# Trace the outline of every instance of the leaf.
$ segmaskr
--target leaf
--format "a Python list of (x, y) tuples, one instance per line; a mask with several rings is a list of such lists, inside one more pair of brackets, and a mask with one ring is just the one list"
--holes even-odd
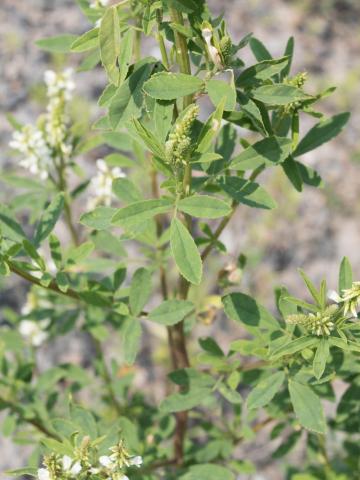
[(140, 268), (136, 270), (133, 276), (130, 288), (129, 299), (129, 303), (131, 311), (134, 316), (138, 316), (149, 299), (152, 290), (151, 279), (151, 273), (145, 268)]
[(204, 85), (203, 81), (197, 77), (181, 73), (160, 72), (152, 76), (144, 85), (144, 91), (153, 98), (160, 100), (172, 100), (195, 93), (203, 89)]
[(208, 387), (195, 387), (189, 391), (185, 393), (175, 393), (171, 395), (164, 399), (160, 406), (160, 410), (165, 413), (170, 413), (191, 410), (199, 405), (212, 393), (212, 389)]
[(236, 86), (242, 88), (247, 88), (257, 84), (259, 81), (263, 81), (268, 79), (281, 72), (287, 64), (289, 60), (288, 56), (277, 59), (265, 60), (248, 68), (242, 72), (239, 76), (236, 81)]
[(71, 45), (71, 52), (84, 52), (98, 47), (99, 43), (99, 28), (93, 28), (77, 38)]
[(345, 112), (334, 116), (324, 121), (317, 123), (314, 127), (310, 129), (300, 142), (294, 152), (294, 156), (299, 156), (317, 148), (323, 144), (329, 141), (340, 133), (350, 118), (350, 113)]
[(157, 215), (169, 212), (173, 207), (173, 200), (169, 198), (145, 200), (136, 202), (117, 210), (111, 221), (112, 225), (130, 227), (141, 223)]
[(111, 220), (116, 212), (116, 208), (106, 207), (96, 207), (93, 211), (83, 214), (80, 218), (80, 223), (90, 228), (97, 230), (103, 230), (109, 228), (111, 225)]
[(150, 60), (144, 60), (138, 64), (131, 75), (124, 81), (115, 94), (112, 99), (109, 110), (109, 117), (111, 126), (115, 131), (133, 118), (138, 118), (141, 114), (143, 103), (143, 94), (142, 90), (144, 83), (149, 77), (153, 68), (153, 64), (148, 62)]
[(291, 400), (296, 416), (303, 427), (309, 430), (322, 434), (326, 434), (326, 423), (322, 406), (319, 398), (310, 387), (307, 386), (293, 380), (289, 380), (288, 386)]
[(176, 324), (183, 320), (185, 317), (194, 311), (194, 306), (192, 302), (184, 300), (179, 300), (173, 299), (171, 300), (167, 300), (153, 310), (149, 314), (148, 319), (162, 325), (171, 326)]
[(135, 362), (136, 358), (141, 346), (141, 340), (142, 330), (140, 322), (137, 318), (132, 317), (128, 317), (125, 321), (122, 331), (122, 342), (124, 355), (124, 359), (127, 364), (131, 365)]
[(231, 471), (224, 467), (219, 465), (213, 464), (203, 464), (201, 465), (195, 465), (190, 467), (188, 472), (180, 477), (179, 480), (231, 480), (235, 480), (235, 476)]
[(35, 233), (34, 240), (35, 245), (39, 245), (42, 241), (48, 237), (54, 228), (61, 214), (64, 207), (64, 193), (59, 193), (51, 202), (43, 214), (38, 225)]
[(280, 371), (268, 376), (267, 376), (257, 384), (255, 388), (251, 392), (247, 398), (247, 405), (250, 410), (260, 408), (266, 406), (273, 398), (279, 390), (285, 380), (285, 376), (284, 372)]
[(144, 126), (139, 120), (133, 119), (133, 124), (137, 133), (143, 141), (149, 150), (156, 156), (163, 159), (165, 158), (165, 150), (163, 144), (159, 142), (155, 135)]
[(218, 105), (216, 109), (204, 125), (200, 133), (199, 137), (197, 141), (197, 146), (196, 153), (202, 154), (207, 153), (210, 148), (213, 141), (216, 137), (219, 132), (221, 127), (221, 123), (224, 111), (224, 107), (226, 99), (224, 97)]
[(178, 219), (174, 218), (171, 223), (170, 232), (170, 244), (173, 257), (179, 270), (183, 277), (191, 283), (198, 285), (201, 281), (202, 277), (202, 261), (197, 247), (193, 238), (187, 229)]
[(251, 92), (251, 96), (255, 99), (266, 104), (273, 105), (286, 105), (290, 103), (308, 99), (312, 97), (304, 93), (298, 88), (289, 85), (283, 84), (277, 84), (275, 85), (268, 85), (262, 86), (256, 89)]
[(101, 21), (99, 34), (100, 54), (101, 60), (109, 79), (113, 84), (118, 85), (119, 83), (119, 69), (117, 63), (118, 57), (120, 53), (120, 21), (117, 9), (115, 6), (107, 9)]
[(96, 422), (93, 415), (86, 409), (80, 406), (70, 403), (70, 417), (72, 421), (80, 428), (83, 434), (89, 435), (91, 439), (95, 440), (98, 435), (98, 430)]
[(23, 240), (26, 239), (26, 235), (22, 228), (13, 217), (14, 217), (14, 213), (10, 209), (4, 205), (0, 204), (0, 232), (2, 236), (7, 237), (14, 242), (18, 242), (22, 243)]
[(242, 293), (239, 292), (226, 295), (222, 299), (226, 315), (232, 320), (239, 322), (251, 328), (256, 327), (255, 332), (259, 327), (276, 330), (280, 327), (276, 319), (261, 305), (251, 297)]
[(164, 143), (166, 139), (172, 124), (173, 115), (174, 109), (174, 101), (166, 101), (158, 100), (155, 102), (154, 113), (154, 119), (156, 132), (158, 139), (159, 137), (160, 142)]
[(236, 170), (243, 170), (254, 169), (264, 164), (267, 166), (273, 166), (278, 164), (284, 162), (291, 152), (292, 146), (292, 142), (289, 138), (272, 136), (259, 141), (248, 147), (241, 153), (233, 159), (229, 167)]
[(352, 285), (353, 279), (352, 269), (348, 257), (343, 257), (340, 267), (339, 274), (338, 288), (340, 293), (344, 290), (346, 289), (350, 289)]
[(72, 247), (67, 254), (67, 256), (66, 261), (68, 266), (78, 264), (82, 262), (91, 254), (94, 249), (94, 243), (90, 241), (87, 241), (76, 247)]
[(251, 37), (249, 41), (249, 44), (252, 51), (256, 59), (260, 62), (266, 60), (271, 60), (272, 58), (271, 54), (269, 52), (262, 42), (256, 38), (255, 37)]
[(113, 182), (112, 189), (115, 195), (126, 203), (129, 204), (140, 201), (142, 198), (141, 194), (138, 189), (132, 181), (127, 178), (116, 178)]
[(225, 98), (224, 111), (231, 111), (235, 109), (236, 103), (236, 89), (235, 89), (233, 73), (232, 72), (231, 83), (229, 83), (222, 80), (213, 79), (208, 81), (206, 87), (210, 98), (215, 107)]
[(133, 53), (134, 31), (133, 29), (129, 28), (129, 30), (125, 33), (121, 39), (120, 48), (120, 53), (118, 57), (118, 62), (120, 71), (119, 82), (120, 86), (126, 78), (127, 74), (129, 70), (129, 66), (131, 63)]
[(77, 35), (64, 34), (60, 35), (41, 39), (35, 42), (38, 47), (43, 50), (54, 53), (71, 53), (71, 47), (74, 41), (78, 38)]
[(222, 200), (217, 198), (206, 195), (195, 195), (187, 197), (180, 200), (177, 205), (178, 210), (195, 217), (200, 218), (207, 218), (214, 219), (222, 217), (227, 215), (231, 213), (231, 206)]
[(320, 341), (319, 337), (311, 336), (304, 336), (296, 339), (285, 344), (274, 350), (271, 356), (271, 360), (276, 360), (286, 355), (292, 355), (300, 351), (317, 346)]
[(295, 189), (300, 193), (303, 189), (303, 182), (301, 173), (298, 165), (298, 161), (297, 163), (292, 156), (290, 156), (282, 163), (282, 167), (284, 172), (288, 178)]
[(28, 467), (26, 468), (22, 468), (18, 469), (8, 470), (4, 473), (6, 473), (12, 476), (16, 476), (16, 477), (20, 478), (26, 475), (36, 477), (38, 476), (37, 471), (38, 473), (38, 469), (36, 468), (32, 468)]
[(330, 353), (329, 348), (329, 342), (327, 338), (321, 338), (316, 351), (313, 362), (313, 370), (316, 377), (318, 381), (322, 376), (324, 372), (328, 358)]
[(267, 191), (258, 184), (238, 177), (231, 177), (227, 176), (219, 182), (220, 187), (234, 200), (238, 203), (242, 203), (251, 207), (267, 209), (273, 209), (277, 207), (277, 204)]

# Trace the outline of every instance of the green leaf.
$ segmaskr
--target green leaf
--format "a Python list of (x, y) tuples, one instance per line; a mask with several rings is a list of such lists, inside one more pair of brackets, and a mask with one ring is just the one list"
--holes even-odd
[(231, 83), (226, 82), (222, 80), (212, 79), (206, 83), (208, 94), (211, 100), (215, 107), (217, 107), (224, 97), (225, 98), (224, 111), (231, 111), (235, 109), (236, 103), (236, 91), (234, 83), (234, 78), (232, 73)]
[(93, 415), (86, 409), (78, 405), (70, 404), (70, 417), (72, 421), (79, 427), (83, 434), (89, 435), (92, 440), (96, 439), (98, 435), (98, 429)]
[(353, 281), (353, 277), (351, 265), (349, 260), (348, 257), (343, 257), (340, 267), (339, 274), (338, 288), (340, 293), (344, 290), (346, 289), (350, 289), (352, 285)]
[(328, 358), (330, 353), (329, 348), (329, 340), (326, 338), (321, 338), (316, 351), (313, 362), (313, 370), (316, 378), (319, 380), (322, 376), (324, 372)]
[(178, 300), (175, 299), (171, 300), (167, 300), (150, 312), (148, 319), (162, 325), (171, 326), (176, 324), (183, 320), (185, 317), (194, 311), (194, 306), (192, 302), (183, 300)]
[(326, 423), (322, 406), (319, 398), (310, 387), (307, 386), (293, 380), (289, 380), (288, 386), (291, 400), (296, 416), (303, 427), (309, 430), (322, 434), (326, 434)]
[(260, 327), (275, 330), (279, 329), (279, 325), (276, 319), (261, 305), (251, 297), (242, 293), (239, 292), (226, 295), (222, 299), (226, 315), (232, 320), (239, 322), (250, 328), (252, 331), (256, 331)]
[(116, 178), (113, 182), (112, 188), (115, 195), (126, 203), (129, 204), (140, 201), (143, 198), (140, 192), (133, 182), (127, 178)]
[(54, 228), (63, 210), (64, 206), (64, 193), (59, 193), (51, 202), (43, 214), (38, 225), (35, 233), (34, 240), (35, 245), (39, 245), (44, 239), (48, 237)]
[(303, 189), (303, 183), (302, 176), (300, 171), (298, 162), (296, 162), (292, 156), (289, 156), (281, 165), (285, 174), (288, 178), (295, 189), (300, 193)]
[(236, 81), (236, 86), (242, 88), (247, 88), (257, 84), (259, 81), (263, 81), (268, 79), (281, 72), (287, 64), (289, 60), (288, 56), (277, 59), (265, 60), (248, 68), (242, 72)]
[(200, 154), (207, 153), (211, 146), (213, 141), (216, 137), (220, 130), (221, 126), (221, 122), (223, 115), (226, 98), (223, 98), (221, 102), (218, 105), (216, 109), (204, 125), (201, 131), (197, 142), (197, 146), (196, 153)]
[(155, 135), (144, 126), (139, 120), (133, 119), (133, 124), (137, 133), (143, 141), (148, 149), (156, 156), (163, 159), (165, 158), (165, 150), (163, 144), (157, 139)]
[(201, 281), (202, 277), (202, 261), (197, 247), (194, 240), (184, 225), (178, 219), (174, 218), (171, 223), (170, 232), (170, 244), (173, 257), (179, 270), (183, 277), (191, 283), (198, 285)]
[(195, 195), (187, 197), (180, 200), (177, 205), (178, 210), (195, 217), (200, 218), (207, 218), (214, 219), (222, 217), (227, 215), (231, 213), (231, 206), (222, 200), (217, 198), (206, 195)]
[(145, 268), (140, 268), (136, 270), (133, 276), (130, 288), (129, 299), (129, 303), (132, 314), (135, 316), (139, 315), (149, 299), (152, 290), (151, 279), (151, 273)]
[(130, 227), (141, 223), (159, 214), (166, 213), (170, 211), (173, 207), (173, 200), (169, 198), (163, 198), (159, 199), (155, 199), (139, 201), (131, 204), (118, 210), (114, 215), (111, 221), (112, 225)]
[(230, 167), (237, 170), (243, 170), (254, 169), (264, 164), (267, 166), (273, 166), (278, 164), (284, 162), (291, 152), (292, 146), (292, 142), (289, 138), (281, 137), (271, 136), (257, 142), (247, 148), (232, 160)]
[(199, 405), (212, 393), (212, 389), (208, 387), (195, 387), (187, 392), (175, 393), (171, 395), (164, 399), (160, 406), (160, 410), (165, 413), (184, 411), (191, 410)]
[(271, 54), (269, 52), (265, 46), (261, 41), (254, 37), (250, 37), (249, 44), (252, 51), (257, 61), (271, 60), (272, 58)]
[(304, 282), (312, 296), (316, 303), (320, 306), (321, 306), (320, 296), (318, 291), (313, 283), (303, 270), (299, 269), (299, 272)]
[(286, 355), (292, 355), (300, 351), (302, 351), (308, 348), (312, 348), (318, 345), (320, 341), (319, 337), (311, 336), (304, 336), (296, 339), (285, 344), (274, 350), (271, 356), (272, 360), (276, 360)]
[(250, 410), (260, 408), (266, 406), (274, 397), (281, 387), (285, 379), (285, 373), (280, 371), (268, 376), (267, 376), (257, 384), (255, 388), (251, 392), (247, 398), (247, 405)]
[(159, 138), (160, 142), (164, 143), (170, 130), (172, 124), (174, 109), (174, 101), (166, 101), (158, 100), (155, 102), (154, 113), (154, 117), (156, 133), (158, 138)]
[(133, 29), (129, 28), (129, 30), (125, 33), (121, 39), (120, 49), (120, 53), (118, 58), (118, 62), (120, 70), (119, 84), (122, 84), (126, 78), (130, 66), (133, 53), (134, 31)]
[(10, 470), (6, 471), (6, 473), (12, 476), (16, 476), (16, 477), (20, 478), (26, 475), (33, 476), (31, 477), (35, 477), (39, 476), (37, 474), (38, 469), (37, 468), (33, 468), (27, 467), (28, 468), (23, 468)]
[(153, 64), (146, 59), (138, 64), (134, 71), (122, 84), (118, 89), (116, 93), (112, 98), (109, 110), (109, 117), (111, 126), (115, 131), (133, 118), (138, 118), (141, 114), (144, 96), (142, 91), (144, 83), (149, 77), (153, 68)]
[(285, 105), (290, 103), (309, 99), (311, 97), (303, 92), (298, 88), (289, 85), (283, 84), (277, 84), (275, 85), (268, 85), (262, 86), (256, 89), (251, 92), (251, 96), (257, 100), (266, 104), (271, 105)]
[(190, 467), (187, 473), (181, 476), (178, 480), (220, 480), (235, 480), (235, 476), (231, 471), (224, 467), (219, 465), (213, 464), (203, 464), (201, 465), (195, 465)]
[(53, 53), (67, 53), (71, 52), (71, 47), (74, 41), (78, 38), (77, 35), (65, 34), (41, 39), (35, 42), (38, 47), (43, 50)]
[(100, 26), (99, 38), (100, 50), (100, 55), (102, 63), (107, 73), (109, 79), (113, 84), (118, 85), (119, 83), (119, 70), (117, 62), (120, 52), (120, 40), (121, 36), (120, 31), (120, 21), (117, 9), (115, 6), (107, 9), (102, 19)]
[(219, 185), (228, 195), (238, 203), (247, 205), (251, 207), (267, 209), (272, 209), (277, 207), (277, 204), (267, 191), (258, 184), (238, 177), (231, 177), (227, 176), (219, 181)]
[(193, 94), (203, 89), (204, 85), (203, 81), (197, 77), (181, 73), (160, 72), (152, 76), (144, 85), (144, 91), (153, 98), (160, 100), (172, 100), (181, 97)]
[(142, 330), (140, 322), (137, 318), (132, 317), (128, 317), (125, 321), (122, 330), (122, 343), (123, 347), (124, 359), (127, 364), (131, 365), (135, 362), (136, 358), (141, 346), (141, 340)]
[(67, 267), (68, 266), (70, 266), (78, 264), (82, 262), (91, 254), (94, 249), (94, 243), (90, 241), (87, 241), (76, 247), (72, 247), (68, 252), (66, 258)]
[(21, 226), (17, 222), (14, 218), (15, 214), (7, 207), (4, 205), (0, 204), (0, 231), (3, 236), (8, 238), (13, 241), (22, 243), (23, 240), (26, 239), (26, 235)]
[(298, 145), (294, 153), (294, 156), (299, 156), (304, 154), (310, 151), (315, 149), (325, 143), (329, 141), (340, 133), (348, 121), (350, 117), (350, 113), (345, 112), (334, 116), (326, 120), (322, 121), (318, 123), (312, 128), (308, 132), (303, 138)]
[(83, 214), (80, 218), (80, 223), (90, 228), (97, 230), (103, 230), (109, 228), (111, 225), (111, 220), (116, 212), (116, 208), (106, 207), (96, 207), (93, 211)]
[(79, 37), (72, 43), (71, 47), (71, 51), (76, 52), (84, 52), (98, 47), (99, 43), (99, 28), (94, 28), (84, 33), (84, 34)]

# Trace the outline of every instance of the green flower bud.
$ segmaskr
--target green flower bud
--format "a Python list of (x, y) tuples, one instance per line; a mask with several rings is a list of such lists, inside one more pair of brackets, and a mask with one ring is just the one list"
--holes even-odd
[(175, 124), (172, 131), (169, 136), (169, 138), (165, 145), (166, 155), (169, 163), (172, 164), (185, 163), (185, 159), (191, 148), (191, 140), (190, 135), (193, 124), (199, 113), (199, 108), (196, 104), (192, 104), (184, 111)]
[(232, 42), (229, 36), (227, 35), (223, 37), (222, 37), (220, 41), (220, 51), (224, 65), (225, 65), (231, 60), (232, 52)]

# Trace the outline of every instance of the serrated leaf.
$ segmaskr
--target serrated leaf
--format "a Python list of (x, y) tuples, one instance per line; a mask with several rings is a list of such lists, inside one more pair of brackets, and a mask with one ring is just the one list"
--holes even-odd
[(231, 213), (231, 206), (222, 200), (217, 198), (206, 195), (194, 195), (192, 196), (186, 197), (180, 200), (177, 205), (178, 210), (198, 218), (205, 218), (214, 219), (222, 217), (227, 215)]
[(291, 152), (292, 146), (292, 142), (289, 138), (272, 136), (259, 141), (248, 147), (231, 161), (230, 167), (237, 170), (243, 170), (254, 169), (264, 164), (267, 166), (274, 166), (285, 161)]
[(225, 98), (224, 111), (231, 111), (235, 109), (236, 103), (236, 91), (235, 87), (233, 74), (232, 74), (230, 83), (222, 80), (212, 79), (208, 81), (206, 85), (209, 97), (216, 108), (224, 97)]
[(118, 57), (120, 53), (120, 21), (117, 9), (115, 6), (107, 9), (101, 21), (99, 35), (100, 55), (102, 63), (106, 71), (110, 81), (115, 85), (119, 85), (119, 69), (117, 63)]
[(148, 318), (152, 321), (162, 325), (171, 326), (176, 324), (183, 320), (189, 314), (194, 311), (194, 307), (193, 303), (189, 301), (172, 299), (173, 300), (167, 300), (150, 312)]
[(173, 257), (179, 270), (183, 277), (191, 283), (198, 285), (201, 281), (202, 277), (202, 261), (197, 247), (193, 238), (187, 229), (178, 219), (174, 218), (171, 223), (170, 232), (170, 244)]
[(39, 245), (42, 241), (48, 237), (54, 228), (63, 210), (64, 206), (64, 193), (59, 193), (51, 202), (43, 214), (38, 225), (35, 233), (34, 240), (35, 245)]
[(250, 410), (263, 407), (267, 405), (274, 397), (281, 387), (285, 379), (285, 375), (284, 372), (280, 371), (266, 377), (258, 383), (254, 389), (252, 390), (247, 398), (247, 405)]
[(109, 228), (111, 225), (111, 220), (116, 212), (116, 208), (106, 207), (96, 207), (93, 211), (83, 214), (80, 218), (80, 223), (90, 228), (97, 230), (103, 230)]
[(157, 215), (169, 212), (173, 207), (173, 200), (168, 198), (162, 198), (160, 199), (143, 200), (131, 204), (116, 211), (111, 221), (112, 225), (130, 227), (141, 223)]
[(181, 73), (160, 72), (152, 76), (144, 85), (144, 91), (153, 98), (160, 100), (172, 100), (181, 97), (193, 94), (201, 90), (204, 86), (204, 82), (197, 77)]
[(139, 315), (149, 299), (152, 290), (151, 279), (151, 275), (150, 271), (145, 268), (140, 268), (136, 270), (132, 278), (130, 289), (129, 298), (129, 303), (132, 314), (135, 316)]
[(269, 105), (286, 105), (290, 103), (299, 101), (303, 100), (307, 100), (311, 98), (310, 96), (304, 93), (298, 88), (289, 85), (283, 84), (278, 84), (274, 85), (268, 85), (262, 86), (252, 90), (251, 95), (254, 99)]
[(238, 203), (244, 204), (251, 207), (267, 209), (273, 209), (277, 207), (277, 204), (267, 191), (257, 183), (237, 177), (231, 177), (227, 176), (219, 182), (220, 187), (234, 200)]
[(294, 157), (299, 156), (317, 148), (323, 144), (329, 141), (340, 133), (350, 118), (350, 113), (345, 112), (334, 116), (326, 120), (320, 122), (310, 129), (300, 142), (294, 152)]
[(326, 423), (323, 410), (320, 399), (309, 386), (300, 383), (293, 380), (289, 380), (288, 386), (291, 400), (296, 416), (303, 427), (309, 430), (322, 434), (326, 434)]

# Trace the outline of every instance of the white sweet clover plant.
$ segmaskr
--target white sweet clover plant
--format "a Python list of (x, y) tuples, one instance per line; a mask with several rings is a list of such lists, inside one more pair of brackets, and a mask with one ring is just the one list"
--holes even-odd
[[(21, 125), (10, 116), (14, 131), (10, 146), (18, 169), (1, 172), (2, 190), (0, 209), (0, 275), (21, 277), (30, 290), (21, 309), (3, 308), (0, 343), (0, 409), (5, 412), (3, 434), (35, 447), (27, 468), (11, 472), (16, 476), (31, 475), (41, 480), (126, 480), (130, 479), (233, 480), (256, 472), (256, 466), (245, 455), (259, 434), (269, 439), (268, 455), (280, 460), (285, 479), (357, 479), (360, 468), (357, 437), (359, 433), (360, 331), (359, 321), (360, 283), (354, 280), (347, 257), (341, 262), (338, 292), (329, 292), (324, 280), (319, 289), (301, 272), (312, 300), (295, 298), (283, 287), (275, 289), (277, 313), (271, 313), (243, 290), (240, 277), (247, 258), (241, 253), (235, 266), (229, 268), (220, 236), (238, 209), (276, 209), (276, 202), (260, 183), (262, 172), (277, 168), (298, 192), (323, 185), (320, 175), (303, 162), (302, 156), (338, 135), (350, 116), (344, 112), (328, 118), (314, 106), (335, 90), (331, 87), (317, 94), (306, 91), (306, 72), (291, 72), (295, 39), (289, 39), (282, 57), (274, 59), (265, 46), (251, 34), (234, 44), (221, 17), (213, 18), (204, 0), (78, 0), (78, 4), (92, 26), (79, 37), (64, 35), (38, 41), (38, 45), (49, 52), (84, 54), (79, 71), (103, 67), (109, 81), (98, 102), (105, 114), (87, 131), (75, 124), (72, 115), (76, 74), (71, 70), (45, 72), (47, 103), (45, 113), (29, 125)], [(47, 368), (42, 364), (43, 352), (50, 351), (57, 338), (78, 330), (86, 332), (91, 354), (86, 364), (61, 363)], [(222, 316), (242, 327), (244, 334), (219, 347), (217, 334)], [(144, 36), (157, 41), (159, 56), (141, 56)], [(304, 114), (314, 118), (314, 126), (300, 139), (300, 119)], [(253, 65), (245, 66), (240, 52), (249, 47), (256, 59)], [(297, 465), (287, 456), (296, 445), (303, 452)], [(216, 254), (220, 272), (208, 270), (207, 259)], [(324, 413), (323, 399), (337, 404), (332, 414)], [(137, 378), (138, 356), (149, 379)], [(201, 99), (207, 99), (213, 110), (207, 118)], [(343, 385), (341, 398), (335, 396), (334, 381)], [(199, 339), (198, 324), (210, 333)], [(328, 447), (335, 437), (337, 448)], [(158, 376), (151, 380), (148, 368)], [(113, 351), (109, 343), (120, 342)], [(276, 450), (269, 442), (277, 438)]]

